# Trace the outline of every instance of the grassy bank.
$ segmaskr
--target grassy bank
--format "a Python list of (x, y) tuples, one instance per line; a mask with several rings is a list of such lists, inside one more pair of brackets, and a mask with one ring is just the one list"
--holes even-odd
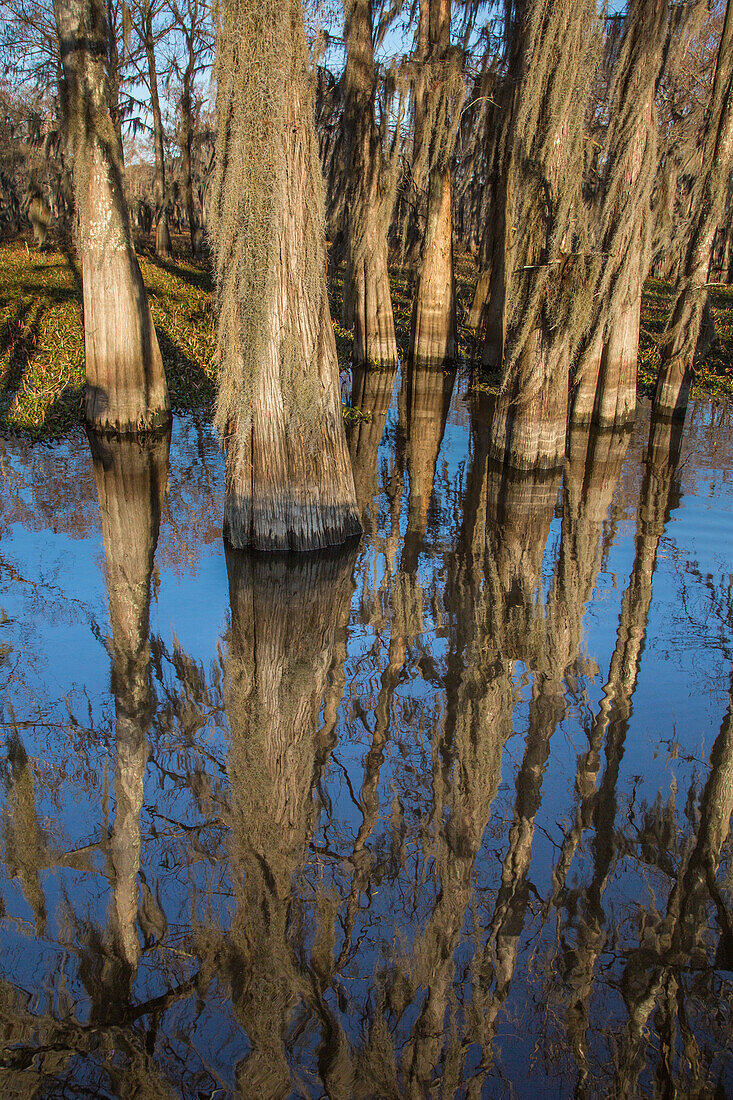
[[(4, 279), (0, 295), (0, 434), (19, 433), (38, 440), (56, 438), (82, 422), (84, 378), (81, 277), (73, 258), (57, 251), (39, 252), (22, 240), (0, 244), (0, 265)], [(163, 357), (173, 409), (210, 418), (215, 394), (213, 288), (209, 271), (183, 258), (165, 264), (143, 250), (140, 262)], [(733, 287), (723, 287), (713, 292), (717, 337), (694, 387), (696, 395), (733, 396)], [(660, 355), (654, 338), (661, 332), (671, 306), (671, 290), (666, 285), (651, 280), (645, 292), (639, 365), (640, 387), (652, 387)], [(392, 274), (397, 340), (403, 355), (408, 349), (412, 290), (408, 273), (396, 268)], [(457, 265), (457, 281), (460, 355), (470, 357), (474, 338), (461, 324), (470, 306), (475, 280), (472, 262), (461, 258)], [(351, 348), (351, 334), (334, 321), (340, 364), (347, 367)], [(331, 291), (331, 312), (337, 320), (341, 313), (341, 279), (337, 276)]]
[[(4, 284), (0, 293), (0, 433), (16, 432), (38, 439), (56, 438), (83, 421), (84, 360), (81, 277), (73, 258), (59, 252), (38, 252), (21, 240), (0, 245), (0, 263)], [(214, 327), (211, 277), (205, 269), (184, 260), (164, 263), (147, 254), (140, 255), (140, 263), (166, 371), (173, 410), (210, 416), (215, 392), (214, 359)]]

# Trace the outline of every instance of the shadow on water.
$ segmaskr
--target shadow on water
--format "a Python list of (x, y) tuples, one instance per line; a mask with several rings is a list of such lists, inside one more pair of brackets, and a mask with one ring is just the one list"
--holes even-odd
[(731, 700), (706, 752), (670, 777), (649, 752), (649, 780), (635, 773), (652, 713), (644, 696), (646, 663), (654, 660), (654, 589), (669, 582), (662, 550), (684, 507), (676, 437), (654, 424), (650, 435), (572, 430), (564, 472), (519, 473), (490, 459), (489, 398), (456, 390), (456, 375), (407, 367), (398, 384), (395, 371), (355, 371), (353, 402), (365, 415), (347, 429), (365, 539), (321, 555), (247, 555), (220, 548), (218, 643), (198, 640), (211, 623), (195, 582), (181, 588), (183, 638), (168, 623), (172, 604), (154, 561), (169, 478), (168, 440), (90, 441), (101, 520), (109, 636), (101, 629), (110, 691), (71, 711), (46, 749), (19, 714), (4, 747), (3, 859), (6, 872), (0, 933), (9, 947), (0, 983), (0, 1091), (5, 1095), (59, 1094), (184, 1096), (476, 1097), (550, 1092), (564, 1097), (708, 1096), (728, 1087), (731, 937), (728, 834), (733, 795)]

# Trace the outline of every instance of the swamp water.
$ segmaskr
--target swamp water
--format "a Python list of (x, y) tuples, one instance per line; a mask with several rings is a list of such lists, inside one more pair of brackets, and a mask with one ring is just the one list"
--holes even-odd
[(573, 434), (563, 476), (518, 477), (488, 460), (487, 405), (448, 374), (374, 372), (354, 378), (355, 396), (368, 417), (349, 425), (350, 445), (365, 533), (359, 545), (293, 560), (226, 554), (220, 538), (224, 463), (210, 431), (177, 420), (170, 445), (72, 441), (49, 448), (0, 443), (0, 857), (0, 1097), (276, 1098), (733, 1096), (733, 871), (729, 831), (733, 794), (731, 674), (733, 655), (733, 419), (728, 410), (698, 401), (689, 412), (679, 457), (663, 438), (648, 452), (648, 409), (623, 436)]

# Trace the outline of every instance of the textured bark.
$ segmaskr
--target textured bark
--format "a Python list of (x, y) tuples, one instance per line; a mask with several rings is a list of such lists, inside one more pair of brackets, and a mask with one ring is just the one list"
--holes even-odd
[(546, 335), (539, 326), (534, 331), (521, 354), (519, 363), (506, 379), (493, 411), (491, 426), (491, 450), (496, 460), (520, 470), (561, 468), (564, 459), (568, 408), (569, 347)]
[(78, 243), (82, 264), (87, 389), (84, 403), (87, 421), (97, 429), (125, 433), (156, 428), (171, 418), (162, 361), (142, 279), (132, 243), (128, 213), (123, 191), (121, 146), (110, 115), (104, 59), (107, 36), (106, 12), (103, 0), (56, 0), (55, 11), (61, 49), (68, 114), (68, 126), (74, 154), (74, 177), (79, 224)]
[[(487, 369), (502, 369), (501, 395), (492, 420), (492, 451), (502, 460), (518, 468), (551, 467), (562, 464), (566, 432), (571, 334), (577, 323), (579, 269), (572, 255), (576, 213), (582, 200), (581, 191), (584, 105), (594, 61), (596, 8), (586, 0), (560, 5), (541, 0), (511, 5), (510, 46), (501, 131), (497, 144), (497, 184), (491, 263), (491, 279), (482, 362)], [(558, 42), (557, 49), (548, 50), (547, 41)]]
[(654, 220), (652, 193), (659, 166), (655, 93), (668, 59), (670, 8), (666, 0), (631, 0), (625, 21), (625, 30), (611, 90), (610, 121), (603, 175), (597, 206), (600, 259), (590, 265), (595, 269), (592, 309), (587, 333), (582, 337), (578, 356), (571, 413), (574, 423), (594, 422), (602, 427), (619, 426), (631, 420), (635, 413), (639, 326), (642, 290), (651, 261)]
[(470, 310), (466, 320), (466, 327), (473, 330), (478, 334), (480, 329), (483, 313), (488, 301), (491, 275), (490, 270), (481, 270), (478, 276), (476, 287)]
[[(218, 223), (225, 235), (217, 245), (220, 308), (218, 340), (223, 376), (228, 378), (233, 396), (225, 403), (227, 460), (224, 537), (235, 548), (310, 550), (340, 543), (361, 531), (342, 416), (337, 356), (325, 285), (326, 254), (323, 227), (323, 195), (315, 142), (312, 95), (300, 5), (293, 1), (286, 16), (279, 16), (275, 30), (282, 38), (280, 53), (285, 67), (281, 76), (282, 115), (277, 114), (277, 141), (253, 152), (264, 160), (263, 172), (280, 158), (269, 179), (267, 222), (260, 245), (263, 255), (273, 258), (266, 271), (268, 308), (257, 321), (256, 348), (243, 348), (249, 312), (261, 303), (243, 302), (242, 269), (252, 258), (241, 251), (248, 218), (237, 203), (260, 202), (259, 196), (239, 195), (242, 167), (236, 163), (241, 141), (247, 143), (249, 109), (237, 105), (237, 68), (225, 88), (220, 81), (220, 112)], [(258, 59), (259, 42), (238, 42), (232, 64), (245, 74)], [(223, 14), (224, 23), (237, 17), (236, 4)], [(236, 39), (237, 27), (226, 27)], [(235, 102), (221, 102), (229, 94)], [(271, 132), (261, 140), (272, 142)], [(245, 355), (253, 357), (245, 368)]]
[(717, 225), (723, 211), (733, 153), (733, 3), (728, 0), (719, 48), (703, 143), (701, 170), (690, 237), (684, 258), (674, 306), (664, 335), (660, 366), (654, 400), (655, 416), (685, 416), (694, 368), (706, 351), (711, 333), (707, 276), (710, 253)]
[(229, 761), (231, 854), (237, 911), (218, 951), (230, 985), (234, 1011), (252, 1046), (248, 1055), (235, 1067), (241, 1096), (289, 1096), (293, 1087), (284, 1042), (292, 1011), (307, 977), (298, 967), (293, 877), (304, 861), (315, 818), (314, 790), (319, 778), (318, 720), (339, 627), (351, 597), (355, 549), (322, 554), (276, 558), (227, 552), (232, 621), (225, 681), (225, 698), (232, 739)]
[(636, 270), (630, 274), (628, 291), (619, 304), (615, 317), (609, 321), (609, 330), (604, 341), (597, 340), (588, 368), (578, 382), (571, 407), (571, 422), (578, 424), (593, 423), (602, 428), (617, 428), (633, 421), (636, 409), (637, 374), (642, 285), (637, 261)]
[(152, 5), (149, 1), (143, 8), (144, 43), (148, 65), (148, 75), (153, 125), (155, 168), (153, 187), (153, 195), (155, 206), (155, 251), (160, 258), (170, 258), (172, 249), (167, 212), (164, 147), (162, 117), (158, 90)]
[(451, 203), (451, 181), (450, 166), (440, 171), (435, 169), (431, 172), (428, 195), (428, 210), (422, 257), (422, 264), (417, 286), (411, 334), (411, 357), (419, 363), (438, 365), (449, 363), (455, 358), (455, 284), (453, 262), (453, 233)]
[(451, 361), (455, 355), (455, 284), (453, 262), (453, 232), (450, 161), (442, 150), (437, 155), (434, 147), (436, 135), (425, 135), (425, 111), (430, 118), (431, 108), (429, 100), (441, 97), (441, 70), (446, 69), (450, 48), (451, 0), (429, 0), (429, 4), (421, 6), (421, 31), (424, 27), (425, 14), (429, 14), (429, 40), (427, 61), (428, 81), (424, 104), (419, 107), (416, 93), (415, 122), (415, 141), (420, 140), (420, 146), (430, 145), (427, 212), (412, 321), (410, 355), (418, 362), (435, 365)]
[(141, 850), (140, 817), (148, 752), (147, 736), (153, 704), (150, 680), (149, 612), (151, 577), (168, 474), (169, 433), (144, 441), (107, 439), (89, 432), (101, 517), (112, 632), (112, 682), (116, 713), (115, 814), (108, 845), (113, 894), (110, 923), (112, 951), (103, 980), (99, 1013), (109, 1014), (115, 1004), (129, 1000), (131, 985), (141, 952), (137, 929), (138, 907), (138, 876)]
[(413, 69), (411, 82), (412, 108), (412, 139), (410, 157), (410, 180), (403, 196), (403, 207), (399, 214), (399, 221), (405, 225), (403, 247), (405, 261), (409, 269), (414, 270), (418, 267), (425, 225), (425, 195), (427, 187), (426, 140), (425, 133), (428, 105), (429, 72), (427, 64), (430, 50), (430, 0), (418, 0), (418, 24), (416, 45), (411, 58)]
[(392, 215), (393, 191), (385, 177), (387, 168), (382, 151), (380, 134), (374, 116), (377, 79), (372, 38), (372, 0), (348, 0), (346, 29), (347, 62), (344, 77), (344, 128), (347, 138), (347, 243), (343, 298), (345, 327), (354, 326), (353, 360), (355, 364), (397, 365), (398, 356), (387, 264), (387, 235)]

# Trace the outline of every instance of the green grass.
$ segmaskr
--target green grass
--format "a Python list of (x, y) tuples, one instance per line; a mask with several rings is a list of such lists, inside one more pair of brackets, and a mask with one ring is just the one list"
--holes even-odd
[[(0, 260), (4, 284), (0, 293), (0, 432), (21, 434), (36, 440), (58, 438), (75, 425), (83, 424), (84, 358), (81, 276), (73, 258), (61, 252), (38, 252), (21, 240), (0, 245)], [(181, 259), (165, 264), (144, 252), (139, 259), (166, 371), (172, 408), (210, 417), (215, 395), (214, 347), (215, 341), (211, 275), (199, 265)]]
[[(54, 251), (40, 253), (23, 240), (0, 244), (0, 262), (3, 278), (0, 287), (0, 433), (17, 433), (36, 440), (58, 438), (83, 421), (84, 363), (81, 278), (73, 257)], [(212, 276), (206, 268), (183, 257), (164, 264), (144, 248), (139, 258), (164, 362), (173, 410), (210, 418), (215, 397), (215, 330)], [(694, 395), (733, 396), (733, 286), (712, 291), (717, 337), (694, 384)], [(651, 279), (644, 293), (639, 361), (639, 381), (641, 390), (652, 388), (660, 356), (656, 342), (671, 308), (672, 288)], [(462, 325), (473, 297), (476, 275), (471, 257), (458, 257), (456, 268), (459, 355), (470, 359), (474, 336)], [(403, 357), (409, 346), (413, 286), (409, 271), (395, 266), (391, 274), (397, 341)], [(329, 293), (340, 366), (348, 367), (353, 334), (340, 326), (342, 273), (337, 273)], [(481, 379), (478, 385), (495, 390), (496, 379)]]
[[(711, 289), (711, 301), (717, 335), (693, 381), (692, 397), (733, 397), (733, 286), (722, 286)], [(638, 381), (641, 392), (652, 393), (655, 385), (660, 359), (658, 341), (673, 307), (674, 286), (655, 279), (649, 279), (645, 287), (642, 302), (641, 325), (638, 365)]]

